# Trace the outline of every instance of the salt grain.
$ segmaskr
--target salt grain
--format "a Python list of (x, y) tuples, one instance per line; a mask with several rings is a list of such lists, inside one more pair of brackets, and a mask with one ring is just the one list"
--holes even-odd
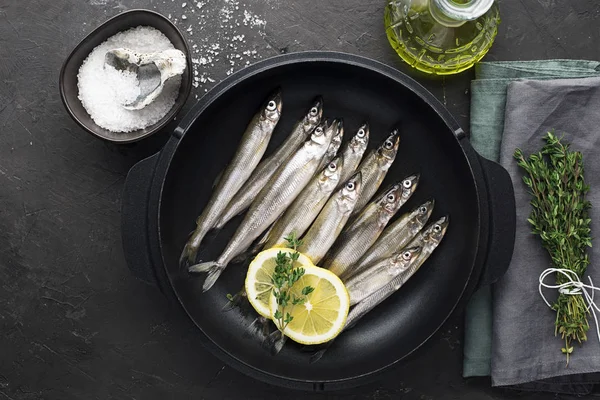
[(186, 15), (182, 15), (181, 18), (182, 20), (186, 20), (187, 18), (187, 16)]
[(139, 26), (116, 34), (95, 48), (84, 61), (79, 70), (78, 77), (79, 98), (84, 107), (96, 124), (105, 129), (115, 132), (128, 132), (148, 127), (163, 118), (174, 105), (181, 81), (180, 75), (167, 81), (162, 92), (151, 104), (140, 110), (127, 110), (121, 105), (135, 99), (139, 93), (139, 84), (134, 74), (130, 72), (120, 71), (108, 66), (104, 68), (104, 58), (107, 51), (116, 48), (123, 47), (128, 48), (136, 52), (147, 52), (162, 51), (175, 48), (164, 34), (155, 28)]
[[(249, 43), (245, 42), (247, 37), (239, 32), (241, 24), (250, 28), (245, 30), (247, 35), (250, 30), (257, 30), (258, 36), (264, 36), (265, 20), (247, 9), (247, 3), (236, 0), (219, 0), (220, 7), (215, 9), (205, 7), (210, 0), (186, 0), (186, 3), (180, 3), (184, 8), (188, 1), (192, 11), (196, 8), (200, 10), (197, 15), (186, 12), (186, 18), (197, 22), (191, 32), (187, 26), (183, 27), (188, 33), (188, 39), (192, 45), (192, 49), (195, 58), (192, 63), (194, 76), (200, 76), (199, 84), (212, 82), (209, 78), (203, 79), (196, 71), (203, 72), (204, 68), (224, 65), (229, 69), (223, 71), (228, 75), (232, 74), (234, 70), (233, 66), (240, 68), (249, 63), (242, 54), (250, 59), (257, 58), (257, 51), (248, 49)], [(193, 38), (194, 30), (203, 36), (199, 38)], [(265, 0), (270, 4), (275, 0)]]

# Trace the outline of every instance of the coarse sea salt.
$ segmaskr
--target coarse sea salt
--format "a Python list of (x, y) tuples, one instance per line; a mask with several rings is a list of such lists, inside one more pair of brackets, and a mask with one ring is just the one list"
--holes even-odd
[(181, 82), (181, 76), (173, 77), (166, 82), (160, 95), (151, 103), (141, 110), (127, 110), (122, 105), (135, 99), (139, 93), (139, 82), (133, 72), (119, 71), (109, 66), (104, 67), (104, 58), (107, 51), (116, 48), (124, 47), (140, 53), (149, 52), (158, 52), (175, 48), (164, 34), (155, 28), (144, 26), (139, 26), (118, 33), (96, 47), (84, 61), (79, 70), (78, 79), (79, 98), (86, 110), (97, 125), (105, 129), (115, 132), (129, 132), (145, 128), (156, 123), (168, 113), (175, 103)]

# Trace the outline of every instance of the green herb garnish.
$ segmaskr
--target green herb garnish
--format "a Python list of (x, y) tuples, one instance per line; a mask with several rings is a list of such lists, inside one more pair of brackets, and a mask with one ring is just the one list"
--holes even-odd
[(304, 268), (295, 268), (294, 263), (298, 260), (300, 253), (297, 252), (297, 248), (302, 244), (301, 240), (297, 239), (293, 233), (284, 239), (288, 242), (288, 247), (292, 248), (294, 252), (286, 253), (279, 251), (276, 257), (276, 263), (271, 280), (273, 284), (273, 288), (272, 292), (277, 301), (278, 307), (274, 314), (274, 318), (278, 321), (279, 330), (283, 333), (288, 324), (294, 319), (287, 308), (290, 304), (292, 308), (297, 305), (303, 304), (306, 300), (305, 296), (311, 293), (315, 289), (310, 286), (305, 286), (301, 292), (303, 296), (299, 297), (290, 294), (289, 289), (303, 276), (305, 272)]
[[(522, 180), (530, 188), (532, 210), (528, 219), (533, 229), (533, 233), (539, 235), (543, 246), (549, 252), (554, 268), (567, 269), (575, 272), (580, 279), (584, 274), (589, 263), (587, 248), (591, 246), (591, 220), (588, 216), (588, 210), (592, 205), (584, 198), (590, 187), (585, 184), (583, 158), (580, 152), (569, 150), (569, 143), (565, 144), (549, 131), (544, 139), (546, 143), (539, 152), (525, 158), (521, 150), (517, 149), (514, 154), (519, 166), (528, 174)], [(588, 316), (589, 311), (582, 294), (568, 294), (560, 293), (552, 308), (556, 311), (555, 336), (560, 334), (566, 345), (560, 350), (567, 356), (567, 365), (573, 350), (572, 341), (581, 343), (587, 340), (586, 332), (589, 328)], [(569, 281), (563, 274), (556, 274), (556, 282), (560, 285)]]

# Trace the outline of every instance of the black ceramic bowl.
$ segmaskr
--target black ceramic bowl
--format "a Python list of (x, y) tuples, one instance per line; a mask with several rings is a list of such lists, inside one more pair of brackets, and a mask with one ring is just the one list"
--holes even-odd
[[(109, 141), (119, 143), (128, 143), (140, 140), (159, 131), (174, 118), (186, 101), (190, 93), (192, 84), (192, 73), (191, 54), (187, 43), (178, 28), (163, 16), (153, 11), (137, 9), (124, 12), (110, 19), (93, 31), (78, 44), (65, 61), (60, 72), (59, 88), (62, 100), (67, 110), (75, 121), (87, 131), (96, 136)], [(110, 37), (120, 32), (140, 25), (153, 27), (159, 30), (173, 43), (174, 47), (186, 54), (187, 62), (186, 68), (181, 78), (179, 93), (174, 105), (168, 113), (156, 123), (144, 129), (128, 132), (112, 132), (97, 125), (92, 119), (83, 106), (78, 97), (78, 71), (83, 62), (93, 49)]]

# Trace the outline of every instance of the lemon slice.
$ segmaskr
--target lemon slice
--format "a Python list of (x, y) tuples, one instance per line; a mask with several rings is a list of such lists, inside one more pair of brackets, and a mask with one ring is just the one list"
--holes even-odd
[[(333, 273), (328, 270), (315, 266), (305, 267), (305, 273), (289, 290), (291, 298), (302, 297), (302, 289), (307, 286), (313, 287), (314, 291), (306, 296), (306, 303), (294, 306), (288, 305), (285, 309), (285, 313), (289, 312), (293, 319), (285, 328), (284, 334), (298, 343), (309, 345), (324, 343), (334, 339), (344, 328), (349, 309), (349, 295), (342, 281)], [(270, 295), (270, 301), (271, 317), (279, 328), (279, 322), (273, 318), (278, 306), (274, 295)]]
[[(245, 289), (248, 296), (248, 299), (256, 311), (261, 315), (267, 318), (271, 318), (271, 314), (269, 302), (271, 297), (275, 297), (271, 294), (272, 286), (271, 278), (273, 274), (276, 262), (276, 257), (279, 252), (289, 253), (293, 251), (291, 248), (270, 248), (259, 253), (250, 264), (248, 270), (245, 282)], [(314, 266), (308, 257), (300, 253), (298, 260), (294, 264), (294, 268), (304, 268)]]

